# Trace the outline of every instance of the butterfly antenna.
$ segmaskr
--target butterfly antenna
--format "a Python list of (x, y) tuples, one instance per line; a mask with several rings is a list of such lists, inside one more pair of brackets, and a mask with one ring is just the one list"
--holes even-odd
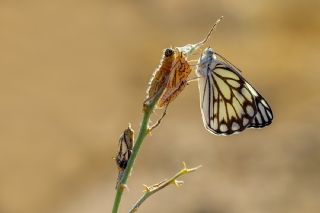
[(220, 54), (216, 52), (214, 53), (217, 55), (230, 65), (235, 68), (240, 72), (243, 72), (241, 70), (234, 65), (228, 60)]
[(215, 23), (210, 30), (205, 38), (201, 41), (197, 43), (193, 44), (189, 44), (182, 47), (177, 47), (178, 51), (183, 52), (187, 56), (191, 54), (196, 50), (206, 43), (209, 39), (213, 31), (216, 27), (218, 23), (222, 20), (223, 16), (221, 16)]
[(221, 16), (214, 24), (210, 30), (207, 35), (202, 41), (197, 44), (198, 47), (198, 45), (200, 46), (207, 42), (210, 37), (212, 33), (215, 29), (219, 23), (223, 18), (223, 16)]

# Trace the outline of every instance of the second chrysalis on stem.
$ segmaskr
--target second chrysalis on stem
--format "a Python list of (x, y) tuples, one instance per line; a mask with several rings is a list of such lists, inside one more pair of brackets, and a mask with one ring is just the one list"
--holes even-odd
[(122, 178), (128, 162), (132, 152), (134, 139), (134, 132), (132, 128), (131, 130), (131, 126), (129, 123), (129, 126), (123, 133), (120, 137), (118, 144), (118, 152), (115, 158), (116, 163), (119, 171), (118, 176), (116, 187), (116, 189), (120, 187), (124, 187), (119, 184), (119, 183)]

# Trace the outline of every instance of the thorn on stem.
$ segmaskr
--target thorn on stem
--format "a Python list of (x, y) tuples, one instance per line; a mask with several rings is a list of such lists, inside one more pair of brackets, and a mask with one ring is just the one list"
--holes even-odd
[(150, 192), (150, 190), (149, 186), (148, 186), (144, 184), (143, 183), (144, 188), (144, 192)]
[(121, 190), (127, 189), (125, 190), (130, 191), (128, 186), (125, 184), (121, 184), (118, 186), (122, 189)]
[(182, 165), (183, 163), (183, 169), (186, 170), (187, 170), (187, 167), (185, 162), (183, 160)]
[(190, 169), (186, 169), (189, 171), (187, 172), (193, 172), (202, 167), (202, 165), (200, 165), (198, 166)]
[(175, 180), (174, 183), (176, 186), (177, 187), (179, 188), (180, 187), (184, 184), (184, 181)]

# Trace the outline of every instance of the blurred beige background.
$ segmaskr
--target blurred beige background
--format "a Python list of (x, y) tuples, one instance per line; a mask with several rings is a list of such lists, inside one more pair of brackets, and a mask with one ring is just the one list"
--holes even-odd
[(139, 212), (235, 213), (300, 212), (316, 213), (320, 211), (320, 175), (319, 92), (320, 28), (319, 1), (279, 1), (275, 0), (245, 1), (228, 0), (214, 1), (205, 0), (189, 1), (178, 0), (140, 1), (41, 1), (33, 0), (23, 2), (3, 0), (0, 4), (0, 213), (93, 213), (111, 212), (117, 169), (112, 158), (116, 153), (118, 137), (130, 121), (137, 133), (142, 114), (141, 109), (148, 80), (159, 62), (163, 49), (170, 46), (178, 46), (199, 41), (218, 17), (224, 15), (224, 19), (208, 44), (243, 70), (243, 74), (265, 97), (273, 108), (275, 119), (271, 126), (262, 130), (249, 130), (231, 137), (219, 137), (211, 135), (203, 128), (199, 108), (197, 83), (192, 83), (170, 107), (167, 116), (160, 127), (145, 141), (129, 183), (130, 191), (125, 193), (120, 211), (124, 213), (141, 194), (143, 184), (152, 184), (173, 174), (181, 168), (181, 162), (186, 161), (189, 166), (204, 165), (198, 172), (182, 178), (186, 184), (180, 188), (171, 187), (154, 196), (143, 205)]

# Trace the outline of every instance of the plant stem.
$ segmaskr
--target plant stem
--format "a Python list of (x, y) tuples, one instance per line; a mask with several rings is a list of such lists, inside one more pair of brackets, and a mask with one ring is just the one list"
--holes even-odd
[(119, 183), (119, 187), (117, 189), (115, 198), (113, 206), (112, 213), (117, 213), (119, 208), (123, 191), (126, 186), (127, 180), (132, 169), (134, 164), (134, 162), (142, 144), (144, 139), (146, 136), (150, 131), (148, 126), (150, 118), (150, 117), (157, 102), (165, 88), (163, 86), (158, 92), (156, 96), (149, 101), (144, 104), (144, 113), (142, 122), (140, 128), (139, 133), (133, 148), (132, 153), (130, 157), (123, 175)]
[(174, 184), (177, 186), (179, 186), (183, 184), (183, 182), (176, 179), (180, 177), (181, 176), (197, 170), (197, 169), (201, 167), (202, 166), (198, 166), (190, 169), (187, 168), (185, 163), (183, 163), (184, 167), (183, 169), (176, 174), (170, 178), (154, 185), (149, 187), (148, 186), (144, 186), (146, 187), (145, 192), (141, 198), (137, 201), (129, 212), (129, 213), (133, 213), (136, 212), (143, 202), (149, 197), (155, 193), (163, 189), (169, 185)]

